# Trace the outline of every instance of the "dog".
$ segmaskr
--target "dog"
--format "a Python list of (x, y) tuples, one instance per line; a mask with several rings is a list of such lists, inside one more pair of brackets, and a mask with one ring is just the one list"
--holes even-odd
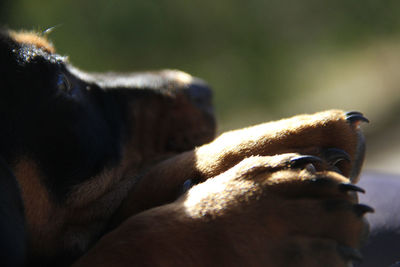
[(11, 218), (2, 225), (1, 233), (15, 233), (17, 245), (1, 242), (10, 257), (8, 265), (53, 266), (203, 266), (208, 265), (231, 266), (345, 266), (361, 257), (359, 249), (368, 232), (363, 214), (374, 211), (371, 207), (358, 203), (356, 193), (365, 191), (355, 184), (363, 162), (365, 143), (359, 124), (367, 120), (361, 113), (333, 110), (276, 121), (225, 133), (215, 139), (215, 120), (211, 101), (212, 91), (204, 81), (179, 71), (169, 70), (122, 75), (115, 73), (86, 73), (72, 66), (65, 57), (58, 55), (50, 42), (41, 35), (29, 32), (16, 32), (3, 29), (0, 33), (1, 115), (0, 153), (9, 172), (1, 176), (12, 180), (5, 190), (12, 190), (1, 210), (14, 212), (17, 219)]

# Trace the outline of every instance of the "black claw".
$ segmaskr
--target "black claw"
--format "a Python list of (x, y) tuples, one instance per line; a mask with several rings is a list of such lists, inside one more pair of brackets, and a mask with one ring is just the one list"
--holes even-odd
[(359, 121), (369, 123), (369, 120), (361, 113), (356, 111), (346, 112), (346, 120), (350, 122), (350, 123), (361, 122)]
[(310, 163), (320, 163), (322, 162), (321, 158), (315, 156), (309, 155), (301, 155), (303, 156), (298, 156), (291, 159), (290, 162), (289, 167), (294, 168), (300, 168)]
[(324, 158), (333, 166), (334, 166), (339, 162), (344, 160), (350, 163), (351, 159), (348, 153), (341, 149), (333, 148), (328, 148), (330, 149), (326, 149), (323, 153)]
[(339, 190), (343, 192), (353, 191), (358, 192), (365, 193), (365, 190), (364, 189), (357, 186), (353, 184), (349, 183), (340, 183), (339, 186)]
[(359, 216), (363, 216), (366, 213), (373, 213), (374, 211), (375, 210), (371, 207), (367, 205), (363, 204), (356, 204), (352, 207), (354, 208), (354, 212)]
[(349, 260), (361, 262), (363, 259), (362, 255), (361, 254), (358, 250), (347, 246), (342, 246), (340, 245), (337, 247), (338, 251), (343, 258), (345, 258), (345, 260)]
[(350, 111), (345, 113), (346, 116), (353, 115), (361, 115), (362, 117), (363, 113), (356, 111)]

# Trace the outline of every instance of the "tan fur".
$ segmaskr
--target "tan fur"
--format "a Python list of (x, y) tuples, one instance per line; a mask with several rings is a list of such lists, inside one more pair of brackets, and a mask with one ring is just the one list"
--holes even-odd
[(342, 111), (338, 110), (332, 110), (309, 115), (300, 115), (287, 119), (262, 124), (251, 127), (224, 133), (212, 143), (201, 147), (196, 150), (196, 168), (208, 176), (213, 176), (226, 170), (240, 161), (243, 157), (247, 157), (253, 155), (272, 155), (290, 152), (298, 152), (304, 154), (319, 154), (318, 149), (325, 147), (333, 147), (340, 148), (348, 152), (353, 157), (355, 157), (355, 145), (357, 141), (357, 137), (354, 133), (358, 130), (350, 127), (346, 120)]
[(54, 205), (47, 189), (42, 183), (43, 177), (36, 163), (32, 160), (27, 158), (19, 159), (14, 168), (15, 175), (21, 189), (22, 197), (24, 203), (24, 207), (27, 229), (29, 234), (28, 241), (32, 249), (30, 252), (31, 254), (42, 253), (51, 253), (55, 249), (52, 246), (60, 226), (63, 224), (63, 212)]
[(21, 189), (23, 201), (26, 203), (25, 208), (25, 215), (29, 225), (35, 228), (43, 228), (48, 224), (50, 212), (53, 208), (53, 204), (49, 198), (49, 194), (47, 190), (40, 180), (42, 180), (42, 176), (39, 171), (37, 166), (32, 160), (26, 159), (20, 159), (16, 165), (14, 172), (17, 180)]
[(23, 44), (27, 44), (35, 46), (49, 53), (55, 53), (55, 49), (53, 45), (43, 36), (39, 35), (38, 33), (32, 32), (21, 31), (21, 32), (10, 31), (10, 35), (13, 39), (19, 43)]

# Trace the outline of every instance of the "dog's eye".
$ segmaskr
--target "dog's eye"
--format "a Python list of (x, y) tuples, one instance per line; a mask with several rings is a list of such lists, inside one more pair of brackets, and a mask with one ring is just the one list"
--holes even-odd
[(69, 80), (66, 76), (66, 75), (62, 73), (58, 75), (57, 82), (57, 86), (59, 90), (64, 92), (66, 93), (70, 93), (72, 88), (71, 82)]

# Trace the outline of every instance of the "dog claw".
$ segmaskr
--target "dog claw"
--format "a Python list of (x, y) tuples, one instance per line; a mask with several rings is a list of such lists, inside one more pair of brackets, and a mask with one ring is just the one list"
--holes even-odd
[(343, 192), (353, 191), (358, 192), (365, 193), (365, 190), (364, 189), (357, 186), (353, 184), (349, 183), (340, 183), (339, 186), (339, 190)]
[(305, 166), (311, 163), (320, 163), (322, 162), (321, 158), (315, 156), (309, 155), (301, 155), (303, 156), (298, 156), (291, 159), (290, 162), (289, 167), (294, 168), (300, 168)]
[(356, 111), (346, 112), (346, 120), (351, 123), (364, 122), (369, 123), (369, 120), (361, 113)]
[(364, 115), (360, 112), (356, 111), (350, 111), (345, 113), (346, 116), (351, 115)]
[(343, 246), (339, 245), (337, 248), (337, 249), (341, 256), (345, 258), (347, 260), (362, 262), (363, 258), (361, 254), (358, 250), (347, 246)]
[(323, 154), (324, 158), (333, 166), (334, 166), (339, 162), (344, 160), (350, 163), (351, 159), (348, 153), (341, 149), (333, 148), (328, 148), (330, 149), (326, 149)]
[(374, 211), (375, 210), (371, 207), (367, 205), (363, 204), (355, 204), (354, 207), (354, 211), (357, 215), (361, 217), (362, 216), (366, 213), (373, 213)]

